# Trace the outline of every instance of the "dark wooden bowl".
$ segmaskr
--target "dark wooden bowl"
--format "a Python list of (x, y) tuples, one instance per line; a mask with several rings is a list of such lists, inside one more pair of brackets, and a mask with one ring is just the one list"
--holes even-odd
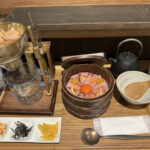
[(101, 114), (101, 112), (105, 109), (107, 109), (110, 103), (110, 101), (106, 101), (106, 102), (100, 105), (95, 107), (89, 108), (82, 107), (75, 105), (69, 101), (63, 96), (63, 102), (65, 106), (69, 108), (73, 111), (75, 112), (82, 113), (84, 115), (90, 115)]
[[(65, 106), (69, 109), (66, 109), (70, 112), (76, 113), (79, 114), (74, 116), (76, 116), (85, 113), (85, 109), (93, 110), (96, 109), (95, 111), (96, 112), (92, 111), (92, 115), (90, 114), (91, 112), (89, 111), (86, 115), (84, 114), (84, 117), (80, 116), (79, 118), (84, 118), (88, 119), (88, 113), (90, 115), (89, 119), (92, 116), (98, 116), (98, 114), (104, 114), (100, 112), (104, 112), (105, 112), (108, 107), (104, 107), (105, 105), (102, 104), (109, 103), (110, 99), (111, 99), (114, 87), (114, 80), (113, 76), (109, 70), (95, 64), (81, 64), (79, 65), (74, 65), (70, 67), (63, 72), (62, 79), (62, 93), (63, 101), (65, 101)], [(108, 90), (105, 94), (96, 98), (92, 99), (87, 99), (78, 97), (72, 94), (67, 90), (66, 85), (72, 75), (79, 73), (80, 72), (89, 72), (100, 75), (107, 81), (109, 89)], [(98, 107), (103, 110), (99, 110), (97, 110)], [(103, 109), (104, 109), (106, 110), (104, 111)], [(96, 114), (93, 114), (94, 112)], [(101, 105), (102, 107), (100, 107)], [(69, 106), (71, 107), (68, 107)]]
[[(64, 104), (65, 107), (68, 112), (74, 116), (78, 118), (85, 119), (91, 119), (96, 118), (102, 115), (106, 112), (107, 108), (102, 110), (101, 111), (100, 113), (96, 113), (91, 115), (86, 115), (79, 112), (74, 111), (68, 107)], [(108, 104), (108, 106), (109, 106), (109, 105)]]

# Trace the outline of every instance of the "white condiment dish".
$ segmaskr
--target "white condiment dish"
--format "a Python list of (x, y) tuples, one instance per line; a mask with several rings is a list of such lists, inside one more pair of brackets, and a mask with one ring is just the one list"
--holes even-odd
[(139, 71), (129, 71), (125, 72), (121, 74), (117, 77), (116, 84), (117, 88), (124, 99), (130, 103), (135, 104), (146, 104), (150, 103), (150, 88), (146, 91), (144, 95), (138, 99), (135, 100), (127, 96), (124, 91), (125, 87), (129, 84), (136, 82), (141, 82), (150, 80), (150, 75), (147, 74)]

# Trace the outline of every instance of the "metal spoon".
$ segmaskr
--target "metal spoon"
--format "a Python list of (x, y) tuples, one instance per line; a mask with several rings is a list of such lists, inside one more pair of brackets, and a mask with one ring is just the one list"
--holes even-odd
[(129, 140), (144, 139), (150, 139), (150, 136), (145, 136), (129, 135), (115, 135), (101, 136), (94, 130), (96, 129), (90, 128), (85, 128), (81, 133), (81, 138), (84, 143), (90, 145), (94, 145), (98, 143), (101, 138), (113, 139), (124, 140)]

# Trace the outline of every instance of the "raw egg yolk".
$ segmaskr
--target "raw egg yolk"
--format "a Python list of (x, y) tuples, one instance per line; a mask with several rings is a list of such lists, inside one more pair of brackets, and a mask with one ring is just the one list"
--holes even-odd
[(84, 94), (90, 94), (92, 91), (92, 87), (88, 84), (84, 84), (80, 87), (80, 91)]

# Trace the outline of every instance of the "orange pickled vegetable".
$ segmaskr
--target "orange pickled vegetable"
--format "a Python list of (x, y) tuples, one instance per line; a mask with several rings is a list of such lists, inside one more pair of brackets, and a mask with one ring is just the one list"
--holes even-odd
[(96, 81), (96, 79), (92, 78), (90, 81), (91, 84), (94, 84)]
[(93, 94), (97, 95), (99, 93), (97, 91), (93, 91)]
[(72, 84), (78, 84), (78, 80), (77, 79), (73, 79), (71, 80)]
[(41, 138), (44, 140), (51, 140), (55, 139), (58, 132), (58, 122), (55, 124), (47, 124), (49, 123), (38, 124), (38, 128), (42, 134)]
[(90, 94), (92, 91), (92, 87), (88, 84), (83, 84), (80, 89), (81, 93), (86, 94)]
[(100, 84), (105, 80), (102, 78), (97, 78), (96, 83), (96, 84)]
[(78, 89), (78, 87), (77, 86), (73, 86), (74, 90), (77, 91)]

